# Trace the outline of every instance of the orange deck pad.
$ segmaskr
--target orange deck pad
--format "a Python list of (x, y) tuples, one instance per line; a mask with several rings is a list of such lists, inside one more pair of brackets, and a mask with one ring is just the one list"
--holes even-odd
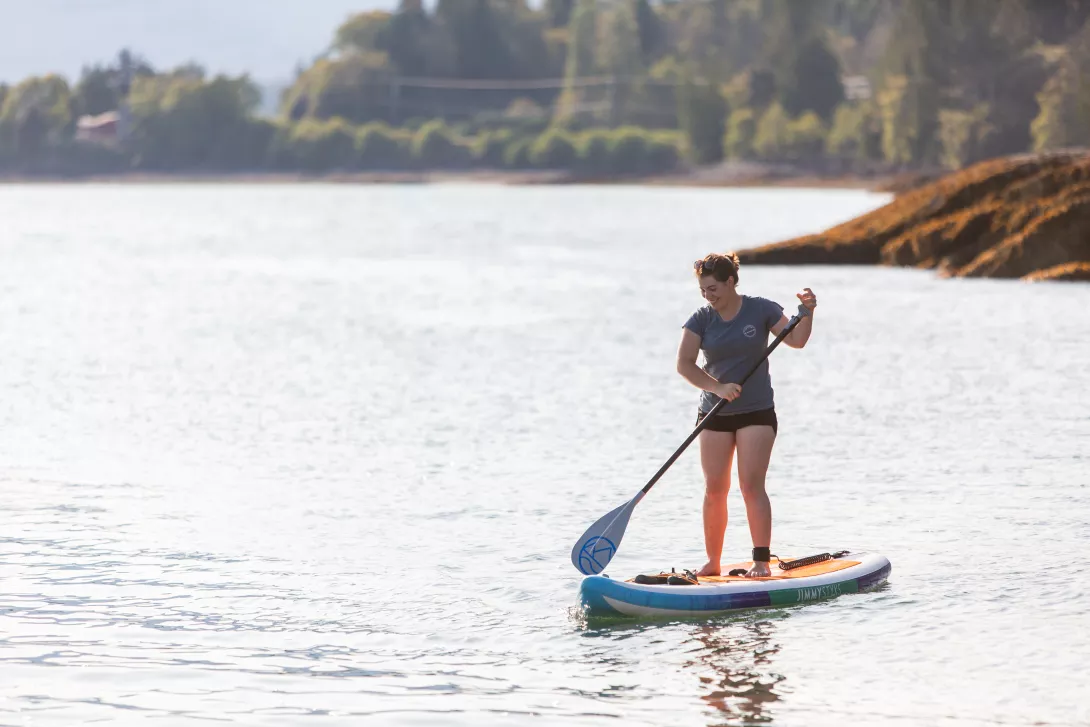
[[(859, 561), (840, 559), (834, 559), (786, 571), (780, 570), (777, 566), (780, 559), (774, 558), (769, 562), (773, 575), (768, 577), (747, 578), (743, 576), (702, 576), (698, 579), (701, 584), (725, 583), (735, 581), (770, 581), (813, 576), (834, 572), (858, 565)], [(723, 565), (721, 569), (723, 573), (728, 573), (732, 570), (740, 568), (747, 570), (753, 565), (752, 561)], [(634, 578), (627, 581), (632, 583)]]

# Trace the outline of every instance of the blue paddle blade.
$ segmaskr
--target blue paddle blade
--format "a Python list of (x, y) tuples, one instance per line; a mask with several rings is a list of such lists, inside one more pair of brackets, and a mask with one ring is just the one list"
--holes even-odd
[(583, 575), (594, 575), (602, 572), (616, 553), (634, 508), (645, 494), (641, 491), (634, 498), (602, 517), (591, 526), (577, 542), (572, 551), (572, 563)]

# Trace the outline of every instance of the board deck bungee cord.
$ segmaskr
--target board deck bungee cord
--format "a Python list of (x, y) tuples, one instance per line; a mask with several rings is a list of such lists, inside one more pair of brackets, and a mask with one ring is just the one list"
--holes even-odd
[[(745, 609), (788, 606), (802, 604), (866, 590), (885, 582), (891, 571), (890, 560), (878, 554), (838, 554), (822, 561), (784, 570), (779, 568), (780, 559), (772, 558), (772, 577), (756, 578), (729, 575), (700, 577), (696, 585), (675, 585), (652, 583), (636, 583), (635, 579), (615, 580), (604, 574), (588, 576), (581, 582), (580, 597), (588, 616), (704, 616)], [(723, 573), (748, 569), (752, 563), (739, 563), (723, 567)]]

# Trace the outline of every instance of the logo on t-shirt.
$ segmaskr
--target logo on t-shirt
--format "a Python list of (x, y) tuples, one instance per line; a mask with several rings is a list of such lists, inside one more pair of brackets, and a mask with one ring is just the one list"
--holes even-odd
[(756, 327), (751, 324), (747, 325), (743, 328), (743, 334), (748, 338), (753, 338), (756, 334)]

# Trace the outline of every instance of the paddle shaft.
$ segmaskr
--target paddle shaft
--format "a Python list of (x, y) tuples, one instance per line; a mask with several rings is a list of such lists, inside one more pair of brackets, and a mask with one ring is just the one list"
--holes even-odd
[[(681, 445), (662, 466), (641, 490), (641, 496), (647, 493), (696, 438), (710, 423), (713, 416), (727, 403), (726, 399), (721, 399), (701, 421)], [(769, 356), (794, 329), (803, 318), (809, 315), (809, 311), (800, 305), (799, 311), (789, 322), (768, 347), (762, 356), (738, 383), (741, 386), (756, 372)]]

